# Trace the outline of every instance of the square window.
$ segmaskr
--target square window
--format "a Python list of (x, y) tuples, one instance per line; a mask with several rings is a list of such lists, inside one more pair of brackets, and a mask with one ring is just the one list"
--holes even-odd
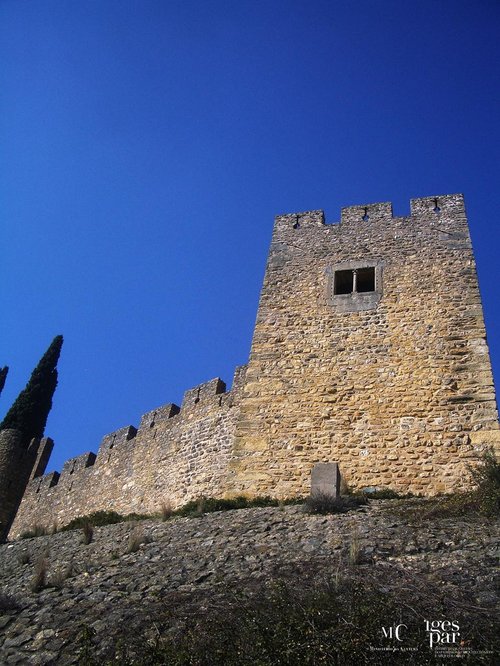
[(369, 268), (363, 268), (357, 270), (357, 281), (356, 287), (357, 292), (371, 292), (375, 291), (375, 268), (371, 267)]
[(335, 272), (334, 285), (334, 294), (336, 295), (351, 294), (353, 291), (353, 270), (341, 270)]

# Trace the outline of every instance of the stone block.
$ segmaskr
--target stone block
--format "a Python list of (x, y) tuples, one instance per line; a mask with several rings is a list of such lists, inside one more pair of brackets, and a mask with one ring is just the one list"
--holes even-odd
[(318, 494), (320, 493), (337, 497), (340, 495), (340, 473), (338, 463), (318, 463), (313, 467), (311, 475), (311, 495)]

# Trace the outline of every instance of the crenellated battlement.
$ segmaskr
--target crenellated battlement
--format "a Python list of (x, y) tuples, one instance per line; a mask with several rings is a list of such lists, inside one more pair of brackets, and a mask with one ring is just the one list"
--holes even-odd
[[(225, 476), (228, 464), (228, 458), (237, 412), (238, 396), (244, 381), (246, 366), (239, 366), (235, 371), (231, 391), (226, 391), (226, 383), (218, 377), (185, 391), (181, 407), (169, 402), (142, 415), (138, 429), (131, 424), (103, 436), (97, 454), (90, 452), (71, 458), (64, 463), (61, 473), (54, 472), (35, 478), (28, 484), (24, 502), (13, 526), (13, 533), (21, 532), (30, 521), (36, 521), (42, 506), (47, 517), (46, 524), (67, 522), (78, 515), (96, 510), (107, 510), (108, 506), (123, 507), (124, 512), (157, 510), (163, 501), (180, 502), (180, 498), (192, 498), (204, 492), (211, 476), (206, 469), (212, 469), (212, 476)], [(147, 499), (139, 481), (142, 477), (164, 489), (156, 494), (153, 490)], [(167, 457), (169, 461), (169, 472), (171, 491), (160, 461)], [(206, 464), (194, 465), (196, 458), (206, 459)], [(183, 485), (176, 482), (183, 477), (186, 481)], [(164, 481), (151, 481), (158, 476)]]
[(226, 383), (219, 378), (214, 378), (213, 380), (199, 385), (186, 391), (183, 397), (181, 410), (191, 407), (200, 403), (203, 404), (217, 396), (226, 392)]
[(464, 198), (462, 194), (455, 194), (451, 195), (439, 195), (428, 197), (410, 199), (410, 215), (406, 217), (394, 217), (392, 202), (372, 203), (348, 206), (341, 209), (341, 217), (339, 222), (325, 224), (325, 215), (323, 210), (318, 210), (277, 215), (275, 219), (275, 233), (292, 229), (296, 230), (326, 227), (330, 229), (354, 224), (366, 227), (375, 223), (399, 221), (412, 219), (414, 221), (445, 221), (452, 217), (456, 220), (461, 216), (465, 216), (465, 209)]
[(63, 466), (60, 477), (60, 481), (66, 480), (66, 479), (74, 474), (93, 466), (96, 460), (96, 454), (92, 452), (88, 452), (72, 458), (66, 461)]
[(142, 416), (139, 427), (139, 431), (142, 431), (146, 429), (155, 427), (160, 422), (170, 419), (180, 413), (180, 407), (173, 403), (167, 403), (167, 404), (159, 407), (148, 412)]

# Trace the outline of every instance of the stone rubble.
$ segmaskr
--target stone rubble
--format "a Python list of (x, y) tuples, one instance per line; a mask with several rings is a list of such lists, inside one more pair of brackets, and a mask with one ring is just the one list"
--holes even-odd
[[(208, 514), (193, 518), (178, 518), (165, 522), (149, 520), (135, 524), (125, 523), (95, 528), (93, 542), (83, 546), (83, 532), (79, 530), (13, 542), (0, 546), (0, 616), (0, 663), (33, 666), (78, 664), (78, 638), (84, 626), (92, 628), (103, 651), (128, 633), (140, 634), (165, 604), (174, 603), (176, 593), (189, 593), (201, 603), (227, 585), (238, 591), (257, 581), (267, 582), (282, 568), (300, 568), (313, 560), (322, 562), (325, 570), (333, 572), (348, 566), (350, 545), (355, 539), (359, 544), (362, 567), (375, 571), (399, 565), (419, 577), (423, 574), (440, 586), (465, 586), (470, 592), (471, 603), (484, 606), (495, 605), (493, 578), (500, 540), (498, 522), (457, 519), (409, 523), (389, 510), (395, 501), (373, 499), (368, 506), (345, 514), (318, 516), (306, 515), (300, 506), (248, 509)], [(30, 588), (35, 562), (45, 554), (49, 563), (47, 583), (60, 585), (32, 592)], [(129, 552), (132, 531), (144, 540), (137, 551)], [(14, 599), (19, 607), (9, 609), (5, 599)]]

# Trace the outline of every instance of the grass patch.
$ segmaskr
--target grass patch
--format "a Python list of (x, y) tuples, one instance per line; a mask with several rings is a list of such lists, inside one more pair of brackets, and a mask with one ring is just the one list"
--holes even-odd
[(75, 518), (62, 528), (61, 531), (69, 531), (77, 529), (88, 529), (89, 525), (93, 527), (101, 526), (129, 521), (145, 520), (151, 518), (149, 515), (132, 513), (123, 515), (113, 511), (98, 511), (87, 515)]
[(22, 539), (32, 538), (41, 536), (45, 536), (50, 534), (50, 530), (45, 526), (41, 524), (36, 523), (29, 529), (22, 532), (21, 533), (19, 538)]
[(401, 494), (394, 490), (390, 488), (376, 488), (372, 489), (362, 489), (361, 494), (371, 499), (407, 499), (415, 497), (412, 493)]
[(302, 503), (304, 500), (301, 498), (278, 499), (265, 496), (260, 497), (248, 498), (244, 496), (238, 496), (234, 498), (211, 498), (201, 497), (187, 503), (173, 512), (173, 515), (180, 516), (198, 516), (204, 513), (208, 513), (220, 511), (227, 511), (240, 509), (266, 507), (281, 507), (285, 505), (289, 505)]
[(344, 513), (353, 509), (359, 508), (361, 506), (368, 504), (368, 499), (362, 495), (351, 495), (335, 497), (325, 493), (315, 493), (304, 500), (304, 512), (311, 514), (318, 514), (322, 515), (331, 514)]

